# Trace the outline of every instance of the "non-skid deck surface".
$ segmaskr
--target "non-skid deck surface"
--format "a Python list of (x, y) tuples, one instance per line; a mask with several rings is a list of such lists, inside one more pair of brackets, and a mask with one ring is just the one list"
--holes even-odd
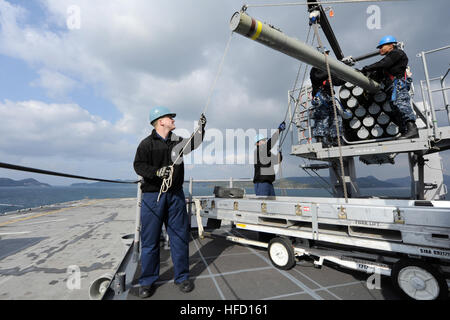
[[(266, 249), (233, 243), (223, 238), (210, 238), (200, 239), (196, 230), (191, 231), (190, 251), (190, 276), (196, 288), (190, 293), (183, 293), (173, 284), (173, 266), (167, 244), (161, 244), (161, 263), (160, 278), (156, 283), (155, 291), (148, 300), (293, 300), (388, 300), (401, 299), (393, 288), (389, 278), (382, 277), (378, 288), (369, 289), (367, 284), (368, 274), (342, 269), (335, 266), (324, 266), (320, 269), (315, 268), (312, 260), (300, 260), (293, 269), (287, 271), (279, 270), (271, 264)], [(130, 300), (141, 299), (137, 296), (138, 288), (137, 280), (140, 272), (138, 267), (127, 296)], [(256, 239), (256, 233), (239, 230), (239, 235), (251, 239)]]
[[(127, 249), (121, 241), (121, 236), (133, 233), (135, 225), (136, 199), (104, 199), (79, 201), (32, 210), (25, 214), (17, 214), (0, 217), (0, 300), (18, 299), (41, 300), (77, 300), (89, 299), (89, 285), (104, 273), (114, 273), (124, 257)], [(294, 300), (347, 300), (351, 299), (378, 300), (389, 300), (401, 298), (392, 288), (389, 278), (381, 278), (380, 289), (368, 289), (366, 281), (370, 275), (329, 266), (317, 270), (311, 261), (304, 260), (297, 263), (296, 267), (288, 271), (282, 271), (272, 266), (265, 249), (237, 244), (222, 238), (212, 238), (198, 239), (197, 229), (192, 229), (190, 241), (190, 274), (195, 286), (194, 291), (186, 294), (180, 292), (173, 282), (173, 266), (167, 246), (162, 241), (160, 278), (154, 293), (148, 300)], [(137, 280), (139, 273), (138, 266), (127, 278), (126, 299), (137, 300)], [(237, 232), (250, 239), (256, 239), (256, 233), (244, 230), (225, 228), (221, 232)], [(78, 287), (71, 271), (72, 265), (80, 270)]]

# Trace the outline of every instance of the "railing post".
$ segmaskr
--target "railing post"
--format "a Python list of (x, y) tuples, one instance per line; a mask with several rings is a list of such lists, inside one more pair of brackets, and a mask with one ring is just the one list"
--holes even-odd
[(233, 179), (234, 178), (230, 177), (229, 187), (232, 188), (233, 186)]
[(135, 232), (134, 236), (133, 253), (133, 258), (134, 262), (138, 262), (139, 261), (140, 253), (140, 240), (141, 220), (141, 216), (142, 194), (141, 185), (142, 177), (138, 176), (139, 181), (137, 185), (137, 198), (136, 213)]
[(194, 178), (190, 177), (189, 182), (189, 203), (188, 212), (190, 218), (192, 214), (192, 205), (193, 189), (193, 179)]
[(449, 125), (450, 123), (450, 118), (449, 103), (447, 98), (447, 94), (445, 88), (445, 80), (444, 76), (441, 76), (440, 78), (440, 82), (443, 96), (444, 104), (447, 114)]
[(426, 118), (427, 137), (430, 138), (431, 138), (431, 131), (432, 123), (430, 123), (432, 120), (431, 112), (429, 104), (425, 95), (424, 82), (423, 80), (420, 80), (421, 91), (423, 104), (424, 109)]
[(431, 86), (430, 81), (427, 64), (425, 55), (426, 53), (421, 51), (421, 55), (424, 69), (425, 76), (425, 80), (427, 85), (427, 89), (430, 106), (432, 119), (432, 126), (434, 139), (437, 139), (437, 121), (435, 113), (432, 95), (431, 90)]

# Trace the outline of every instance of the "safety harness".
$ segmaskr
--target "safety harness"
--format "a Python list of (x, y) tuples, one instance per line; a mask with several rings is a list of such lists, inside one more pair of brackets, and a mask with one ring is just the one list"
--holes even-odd
[(404, 76), (403, 78), (399, 78), (394, 76), (393, 75), (386, 72), (385, 73), (389, 78), (392, 83), (392, 89), (391, 102), (392, 102), (396, 101), (397, 97), (397, 93), (400, 89), (401, 90), (407, 86), (407, 74), (405, 70)]

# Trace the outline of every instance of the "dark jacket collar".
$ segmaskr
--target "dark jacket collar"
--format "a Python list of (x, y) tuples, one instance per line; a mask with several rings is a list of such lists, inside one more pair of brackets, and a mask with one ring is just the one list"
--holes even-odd
[(171, 140), (172, 132), (169, 132), (169, 133), (166, 139), (165, 139), (156, 132), (156, 129), (153, 129), (151, 136), (154, 139), (159, 139), (164, 141), (168, 141), (170, 138)]

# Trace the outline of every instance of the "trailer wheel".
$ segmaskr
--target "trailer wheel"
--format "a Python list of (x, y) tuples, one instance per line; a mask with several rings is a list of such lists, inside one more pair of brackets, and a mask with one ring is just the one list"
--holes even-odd
[(405, 260), (401, 260), (394, 264), (392, 271), (392, 279), (394, 286), (398, 290), (407, 298), (417, 300), (427, 300), (446, 299), (448, 295), (448, 286), (445, 279), (441, 273), (432, 266), (421, 261), (406, 259)]
[(271, 261), (274, 266), (279, 269), (284, 270), (288, 270), (295, 266), (296, 262), (293, 248), (291, 243), (288, 239), (277, 237), (272, 239), (269, 243), (268, 248), (268, 254)]

